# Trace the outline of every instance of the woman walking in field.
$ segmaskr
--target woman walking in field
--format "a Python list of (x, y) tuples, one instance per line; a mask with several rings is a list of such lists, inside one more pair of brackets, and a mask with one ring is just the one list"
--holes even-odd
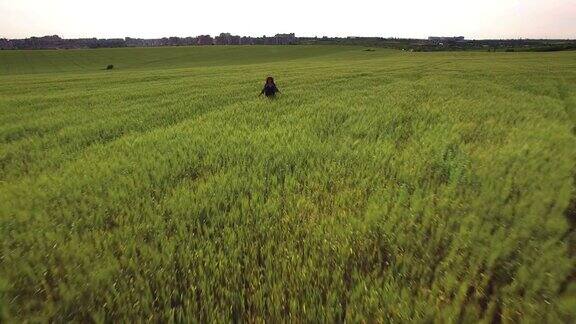
[(266, 80), (264, 87), (261, 92), (260, 95), (265, 94), (266, 97), (270, 98), (274, 98), (276, 94), (277, 93), (281, 93), (275, 84), (273, 77), (269, 76)]

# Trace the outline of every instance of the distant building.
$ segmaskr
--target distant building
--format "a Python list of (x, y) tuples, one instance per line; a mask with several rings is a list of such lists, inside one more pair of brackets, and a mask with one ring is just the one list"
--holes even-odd
[(263, 36), (261, 37), (243, 37), (226, 33), (222, 33), (213, 39), (210, 35), (203, 35), (196, 37), (167, 37), (159, 39), (145, 39), (128, 37), (121, 39), (100, 39), (94, 38), (72, 39), (63, 39), (56, 35), (40, 37), (34, 37), (23, 39), (0, 39), (0, 50), (19, 49), (69, 49), (92, 48), (131, 47), (148, 47), (171, 46), (213, 45), (281, 45), (298, 44), (298, 39), (294, 33), (286, 34), (277, 34), (272, 37)]
[(125, 39), (125, 43), (127, 47), (147, 47), (170, 46), (189, 46), (197, 44), (197, 39), (192, 37), (181, 38), (179, 37), (173, 37), (158, 39), (138, 39), (127, 37)]
[(32, 37), (28, 39), (27, 44), (30, 48), (34, 49), (38, 48), (53, 49), (63, 48), (64, 46), (63, 41), (59, 36), (55, 35), (51, 36), (37, 37)]
[(241, 37), (232, 35), (229, 33), (221, 33), (220, 35), (215, 37), (214, 42), (217, 45), (240, 45), (241, 43)]
[(98, 42), (98, 47), (126, 47), (124, 39), (119, 38), (117, 39), (99, 39)]
[(263, 36), (260, 38), (255, 39), (255, 44), (264, 45), (288, 45), (295, 44), (297, 43), (297, 39), (294, 33), (289, 33), (291, 34), (276, 34), (275, 36), (271, 37)]
[(197, 38), (193, 37), (187, 37), (182, 39), (182, 44), (186, 46), (196, 45), (197, 43)]
[(145, 43), (143, 39), (136, 39), (128, 37), (126, 37), (125, 40), (126, 46), (129, 47), (144, 47), (145, 45)]
[(0, 50), (7, 50), (14, 49), (14, 45), (13, 45), (12, 41), (11, 41), (7, 39), (0, 39)]
[(241, 37), (240, 41), (240, 45), (254, 45), (255, 43), (255, 42), (254, 38), (250, 37), (249, 37), (243, 36), (245, 37)]
[(213, 45), (214, 43), (214, 42), (213, 38), (209, 35), (201, 35), (197, 37), (197, 45)]
[(291, 34), (276, 34), (274, 38), (276, 39), (276, 44), (279, 45), (290, 45), (298, 43), (296, 37), (294, 33), (289, 33)]
[(464, 36), (458, 36), (456, 37), (428, 37), (428, 41), (434, 43), (458, 43), (466, 41)]

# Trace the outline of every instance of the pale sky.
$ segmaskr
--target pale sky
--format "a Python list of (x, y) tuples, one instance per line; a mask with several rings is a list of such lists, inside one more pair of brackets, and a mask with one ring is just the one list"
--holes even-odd
[(468, 38), (576, 38), (576, 0), (345, 0), (187, 0), (6, 0), (0, 0), (0, 38), (19, 38), (57, 34), (65, 38), (92, 37), (104, 38), (129, 37), (156, 38), (174, 36), (193, 36), (204, 34), (216, 35), (222, 32), (250, 36), (258, 36), (292, 32), (299, 36), (368, 36), (425, 38), (429, 36), (464, 36)]

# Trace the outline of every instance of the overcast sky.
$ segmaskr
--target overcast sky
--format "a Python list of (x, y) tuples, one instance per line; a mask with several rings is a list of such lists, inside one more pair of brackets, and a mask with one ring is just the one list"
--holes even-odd
[(215, 35), (224, 32), (242, 35), (257, 36), (293, 32), (300, 36), (368, 36), (424, 38), (430, 36), (463, 36), (470, 38), (576, 38), (576, 0), (345, 0), (165, 0), (0, 0), (0, 38), (18, 38), (56, 34), (66, 38), (89, 37), (107, 38), (118, 37), (132, 37), (155, 38), (170, 36), (195, 36), (201, 34)]

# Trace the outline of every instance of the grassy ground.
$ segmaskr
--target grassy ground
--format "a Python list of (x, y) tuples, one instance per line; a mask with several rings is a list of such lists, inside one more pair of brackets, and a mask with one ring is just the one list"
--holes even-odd
[(38, 73), (77, 72), (93, 72), (104, 69), (110, 64), (114, 65), (116, 69), (127, 70), (140, 70), (163, 69), (186, 68), (204, 66), (223, 66), (245, 64), (279, 62), (327, 55), (348, 51), (354, 47), (320, 46), (308, 46), (306, 51), (297, 46), (264, 46), (255, 51), (248, 46), (209, 46), (207, 47), (138, 48), (103, 49), (95, 50), (77, 50), (57, 51), (49, 50), (27, 51), (5, 51), (0, 54), (0, 75), (8, 75)]
[[(67, 51), (0, 52), (0, 321), (231, 321), (289, 321), (494, 322), (572, 322), (576, 320), (575, 239), (574, 193), (576, 102), (576, 53), (409, 53), (348, 47), (258, 46)], [(256, 98), (267, 75), (274, 75), (283, 94), (276, 101)], [(114, 71), (102, 71), (108, 63), (117, 66)]]

